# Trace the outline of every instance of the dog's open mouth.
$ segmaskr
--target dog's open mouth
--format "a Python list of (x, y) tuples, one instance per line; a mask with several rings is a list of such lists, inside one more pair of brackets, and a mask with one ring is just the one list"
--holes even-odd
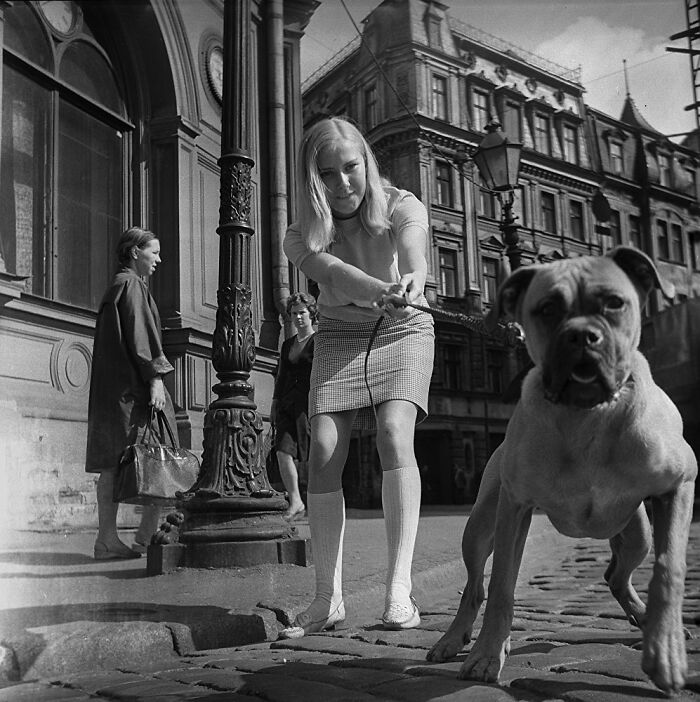
[(591, 408), (602, 403), (610, 401), (614, 395), (615, 390), (613, 382), (608, 379), (598, 363), (591, 359), (581, 359), (572, 366), (567, 375), (559, 375), (559, 382), (555, 382), (550, 385), (550, 389), (547, 395), (549, 399), (555, 402), (581, 408)]

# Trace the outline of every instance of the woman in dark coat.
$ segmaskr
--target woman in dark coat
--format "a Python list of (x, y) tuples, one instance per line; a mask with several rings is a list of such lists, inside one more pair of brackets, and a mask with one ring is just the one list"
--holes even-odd
[(163, 375), (175, 370), (163, 354), (159, 312), (145, 282), (161, 261), (159, 241), (152, 232), (134, 226), (122, 234), (117, 248), (118, 270), (100, 305), (96, 324), (89, 400), (86, 472), (100, 474), (97, 484), (98, 532), (93, 555), (99, 560), (118, 558), (138, 558), (158, 526), (160, 510), (157, 506), (144, 506), (141, 523), (135, 537), (136, 551), (120, 541), (117, 529), (118, 504), (113, 501), (114, 482), (120, 456), (125, 447), (136, 442), (146, 427), (151, 406), (164, 411), (177, 442), (176, 423), (172, 401), (163, 382)]
[(288, 495), (289, 507), (283, 516), (290, 521), (303, 514), (306, 509), (300, 494), (297, 463), (308, 461), (309, 439), (308, 398), (314, 347), (314, 324), (316, 320), (316, 303), (311, 295), (302, 292), (292, 294), (287, 300), (286, 309), (297, 331), (295, 335), (285, 340), (281, 350), (273, 397), (271, 417), (276, 429), (275, 446), (280, 474)]

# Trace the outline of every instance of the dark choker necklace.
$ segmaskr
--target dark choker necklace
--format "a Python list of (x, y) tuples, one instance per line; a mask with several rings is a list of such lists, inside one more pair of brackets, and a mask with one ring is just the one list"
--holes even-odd
[(333, 214), (333, 219), (339, 220), (340, 221), (344, 221), (352, 219), (358, 215), (359, 213), (359, 209), (352, 213), (353, 214), (345, 215)]

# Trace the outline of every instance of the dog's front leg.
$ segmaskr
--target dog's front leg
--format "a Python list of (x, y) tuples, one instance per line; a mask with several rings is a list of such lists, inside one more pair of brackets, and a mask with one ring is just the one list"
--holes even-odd
[(514, 602), (514, 592), (524, 547), (532, 515), (532, 507), (518, 504), (512, 501), (506, 490), (501, 486), (499, 498), (494, 542), (493, 565), (489, 583), (487, 603), (481, 630), (459, 673), (459, 678), (496, 682), (509, 652), (510, 632), (512, 622)]
[(496, 518), (498, 506), (500, 486), (500, 463), (498, 459), (500, 453), (498, 448), (485, 470), (474, 507), (467, 521), (462, 538), (462, 554), (468, 576), (457, 613), (448, 630), (426, 655), (429, 661), (440, 662), (456, 656), (471, 639), (473, 626), (484, 598), (484, 570), (487, 559), (492, 554)]
[(667, 692), (680, 690), (684, 686), (687, 667), (684, 630), (682, 624), (682, 608), (686, 567), (686, 551), (694, 497), (694, 482), (685, 480), (675, 491), (662, 496), (652, 498), (655, 560), (652, 576), (649, 587), (642, 665), (644, 671), (659, 688)]

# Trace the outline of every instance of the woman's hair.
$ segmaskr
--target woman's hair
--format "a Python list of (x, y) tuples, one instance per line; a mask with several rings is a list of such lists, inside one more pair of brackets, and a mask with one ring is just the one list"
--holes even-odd
[(311, 295), (304, 292), (295, 292), (289, 296), (286, 302), (286, 311), (289, 316), (291, 312), (293, 305), (304, 305), (308, 310), (310, 314), (312, 323), (316, 322), (318, 317), (316, 300)]
[(157, 238), (153, 232), (137, 227), (131, 227), (121, 234), (116, 250), (118, 265), (123, 266), (128, 265), (130, 260), (133, 247), (142, 248), (152, 240)]
[(376, 159), (369, 144), (355, 125), (341, 117), (331, 117), (322, 120), (311, 126), (302, 139), (298, 161), (298, 206), (300, 231), (309, 249), (315, 252), (327, 250), (335, 237), (335, 227), (324, 184), (318, 170), (318, 158), (320, 151), (329, 146), (334, 146), (344, 141), (353, 144), (364, 158), (366, 174), (366, 192), (360, 207), (360, 219), (367, 232), (373, 236), (380, 236), (388, 229), (387, 202)]

